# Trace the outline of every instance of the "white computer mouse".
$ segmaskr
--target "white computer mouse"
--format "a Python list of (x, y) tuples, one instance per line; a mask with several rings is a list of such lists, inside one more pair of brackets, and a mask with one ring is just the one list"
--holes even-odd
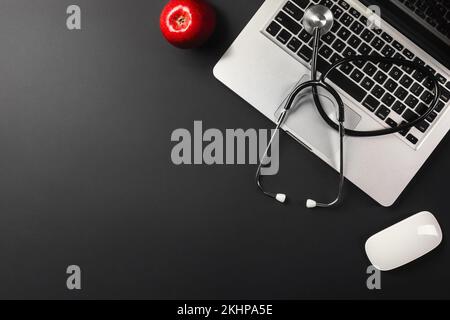
[(415, 260), (436, 248), (442, 242), (442, 232), (438, 222), (434, 216), (429, 212), (424, 211), (414, 215), (374, 235), (368, 239), (365, 245), (365, 249), (368, 257), (373, 266), (382, 271), (389, 271), (397, 268)]

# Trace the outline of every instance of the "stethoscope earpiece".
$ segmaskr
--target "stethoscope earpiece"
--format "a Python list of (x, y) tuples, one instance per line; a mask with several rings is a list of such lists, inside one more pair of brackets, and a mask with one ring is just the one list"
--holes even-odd
[(286, 194), (282, 194), (280, 193), (276, 195), (275, 199), (281, 203), (285, 203), (285, 202), (287, 198)]
[(317, 202), (311, 199), (308, 199), (306, 202), (306, 208), (312, 209), (310, 208), (316, 208), (317, 206)]

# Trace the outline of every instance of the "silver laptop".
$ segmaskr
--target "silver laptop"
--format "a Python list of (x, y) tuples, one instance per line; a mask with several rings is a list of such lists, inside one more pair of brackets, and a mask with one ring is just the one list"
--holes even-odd
[[(438, 78), (444, 90), (437, 109), (422, 123), (406, 132), (380, 137), (364, 138), (346, 137), (345, 172), (349, 180), (383, 206), (391, 206), (396, 200), (449, 130), (450, 124), (449, 100), (450, 96), (450, 75), (447, 52), (450, 48), (444, 39), (449, 29), (434, 29), (419, 20), (416, 12), (415, 20), (411, 19), (411, 9), (402, 1), (392, 0), (387, 3), (400, 11), (394, 14), (402, 21), (402, 13), (414, 22), (394, 25), (395, 19), (384, 18), (383, 10), (388, 10), (392, 17), (392, 8), (373, 7), (371, 1), (341, 0), (266, 0), (251, 20), (214, 68), (214, 76), (268, 118), (275, 122), (279, 109), (290, 92), (298, 83), (307, 79), (310, 73), (311, 45), (311, 36), (302, 29), (302, 16), (308, 6), (319, 3), (331, 8), (335, 17), (335, 23), (331, 32), (324, 36), (320, 51), (319, 70), (324, 70), (330, 64), (346, 55), (359, 54), (378, 54), (405, 58), (426, 65)], [(414, 119), (427, 110), (433, 96), (431, 83), (418, 71), (404, 67), (381, 64), (376, 65), (369, 63), (347, 65), (330, 79), (346, 103), (346, 128), (360, 130), (368, 130), (397, 125)], [(312, 99), (305, 97), (302, 104), (292, 112), (282, 129), (332, 167), (338, 169), (339, 159), (338, 134), (328, 127), (315, 109)], [(327, 112), (332, 116), (336, 112), (332, 100), (323, 95)], [(373, 29), (373, 12), (381, 9), (378, 28)], [(413, 39), (414, 34), (420, 35), (431, 44), (424, 44), (423, 40)], [(425, 51), (420, 46), (430, 48)]]

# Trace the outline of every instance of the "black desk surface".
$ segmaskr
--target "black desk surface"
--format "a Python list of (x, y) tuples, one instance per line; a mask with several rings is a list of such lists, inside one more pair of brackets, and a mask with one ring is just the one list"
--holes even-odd
[[(302, 206), (305, 197), (314, 196), (320, 199), (333, 196), (338, 174), (284, 134), (281, 139), (281, 172), (269, 182), (298, 200), (284, 207), (262, 196), (255, 188), (253, 177), (255, 166), (174, 166), (170, 159), (172, 131), (177, 128), (192, 129), (194, 120), (202, 120), (205, 128), (272, 128), (271, 123), (214, 78), (211, 69), (263, 1), (212, 1), (219, 12), (219, 27), (212, 41), (201, 50), (183, 51), (170, 47), (160, 35), (157, 19), (165, 1), (75, 0), (82, 10), (82, 31), (68, 31), (65, 24), (67, 7), (75, 1), (47, 0), (0, 0), (0, 148), (0, 298), (9, 298), (297, 298), (450, 298), (450, 252), (446, 239), (435, 252), (400, 270), (382, 274), (382, 291), (369, 291), (366, 287), (368, 261), (364, 251), (364, 242), (372, 234), (416, 212), (429, 209), (438, 217), (445, 235), (450, 229), (447, 181), (449, 177), (450, 137), (446, 137), (394, 207), (385, 209), (379, 206), (355, 186), (347, 183), (345, 204), (337, 210), (309, 211)], [(66, 267), (73, 263), (82, 268), (82, 290), (78, 292), (66, 290)]]

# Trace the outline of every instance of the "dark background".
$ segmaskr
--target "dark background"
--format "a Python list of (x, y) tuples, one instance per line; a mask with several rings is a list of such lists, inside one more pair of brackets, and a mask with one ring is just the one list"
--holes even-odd
[[(219, 13), (219, 27), (212, 40), (200, 50), (180, 51), (167, 44), (159, 33), (158, 18), (165, 1), (144, 0), (122, 1), (0, 0), (0, 298), (109, 298), (198, 299), (211, 298), (234, 299), (363, 298), (450, 298), (450, 253), (446, 241), (434, 252), (400, 270), (382, 274), (382, 291), (369, 291), (366, 287), (368, 261), (364, 251), (364, 242), (372, 234), (419, 211), (430, 210), (440, 221), (444, 234), (449, 230), (448, 191), (450, 140), (445, 138), (393, 208), (383, 208), (354, 186), (347, 183), (345, 204), (339, 209), (310, 211), (304, 208), (304, 200), (309, 196), (324, 200), (334, 196), (338, 176), (336, 172), (284, 134), (281, 139), (281, 170), (279, 175), (267, 180), (267, 187), (283, 190), (295, 200), (284, 207), (261, 195), (256, 189), (253, 178), (255, 166), (176, 166), (171, 163), (171, 132), (179, 127), (193, 130), (193, 120), (202, 120), (205, 128), (272, 128), (271, 123), (212, 77), (212, 68), (263, 1), (212, 1)], [(77, 292), (66, 290), (66, 267), (73, 263), (82, 268), (82, 290)], [(82, 31), (66, 30), (66, 7), (76, 3), (82, 7)]]

